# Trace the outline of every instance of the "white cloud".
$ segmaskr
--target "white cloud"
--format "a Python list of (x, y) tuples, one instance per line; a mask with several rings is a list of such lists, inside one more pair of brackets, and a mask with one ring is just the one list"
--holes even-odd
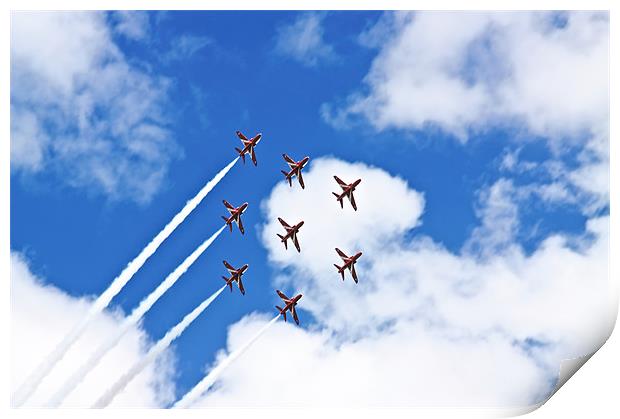
[(13, 170), (27, 175), (50, 169), (68, 184), (77, 187), (86, 187), (114, 199), (129, 198), (139, 202), (148, 202), (161, 186), (171, 159), (180, 156), (180, 150), (168, 130), (164, 110), (169, 80), (149, 73), (128, 62), (112, 40), (105, 14), (86, 12), (14, 12), (11, 16), (11, 138), (11, 157)]
[[(606, 14), (578, 12), (568, 14), (565, 27), (554, 26), (552, 13), (481, 13), (421, 12), (400, 14), (390, 30), (371, 30), (362, 37), (366, 44), (380, 41), (381, 48), (365, 80), (368, 90), (367, 94), (352, 97), (350, 103), (340, 112), (362, 115), (377, 128), (422, 128), (427, 124), (435, 124), (456, 135), (466, 137), (469, 130), (504, 121), (519, 120), (525, 122), (531, 132), (544, 136), (578, 135), (590, 132), (592, 127), (606, 124), (609, 115), (608, 54), (609, 23)], [(390, 20), (382, 19), (379, 25), (384, 28)]]
[[(31, 272), (24, 257), (14, 251), (11, 255), (11, 385), (14, 390), (57, 344), (81, 316), (85, 316), (91, 301), (85, 298), (74, 298), (54, 287), (46, 284)], [(68, 398), (63, 406), (88, 407), (129, 368), (144, 356), (150, 343), (144, 331), (136, 327), (114, 348)], [(44, 406), (56, 390), (73, 371), (86, 360), (92, 350), (110, 337), (122, 321), (122, 313), (104, 313), (92, 323), (91, 327), (43, 382), (26, 406)], [(117, 407), (159, 407), (171, 402), (174, 396), (173, 372), (174, 368), (174, 354), (169, 350), (155, 364), (150, 366), (133, 381), (112, 403)]]
[(281, 54), (289, 56), (304, 65), (312, 67), (322, 62), (331, 61), (337, 57), (332, 46), (324, 41), (324, 36), (323, 23), (324, 15), (322, 14), (307, 12), (299, 15), (297, 19), (289, 25), (281, 26), (278, 30), (276, 42), (276, 51)]
[[(263, 205), (266, 221), (261, 238), (279, 272), (274, 284), (292, 292), (304, 292), (300, 307), (311, 313), (315, 322), (303, 329), (279, 322), (222, 375), (218, 385), (204, 396), (198, 405), (270, 405), (419, 406), (430, 405), (522, 407), (543, 400), (552, 389), (562, 359), (590, 353), (609, 335), (613, 321), (607, 272), (608, 217), (589, 220), (584, 236), (570, 237), (559, 235), (549, 237), (529, 256), (516, 245), (505, 246), (481, 259), (473, 254), (451, 252), (427, 237), (411, 237), (411, 229), (419, 224), (424, 204), (420, 193), (410, 189), (404, 181), (381, 170), (328, 158), (314, 160), (305, 177), (307, 189), (292, 188), (280, 182)], [(516, 219), (510, 199), (511, 183), (502, 180), (487, 191), (491, 205), (480, 213), (484, 227), (493, 235), (493, 223), (485, 224), (485, 217)], [(303, 253), (286, 252), (275, 236), (275, 215), (307, 220), (299, 235)], [(359, 284), (342, 280), (331, 264), (339, 260), (332, 248), (336, 242), (365, 252), (358, 265)], [(344, 179), (363, 178), (357, 192), (359, 212), (340, 208), (329, 192), (337, 186), (330, 176), (341, 172)], [(250, 315), (230, 328), (227, 349), (233, 351), (269, 319)], [(312, 320), (302, 311), (300, 318), (306, 325)], [(295, 375), (292, 384), (287, 379), (287, 370)], [(498, 196), (499, 208), (493, 201)]]

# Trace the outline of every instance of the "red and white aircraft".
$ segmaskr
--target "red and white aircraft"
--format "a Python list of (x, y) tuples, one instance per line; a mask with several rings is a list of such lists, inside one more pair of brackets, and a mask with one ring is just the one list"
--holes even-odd
[(282, 315), (286, 323), (287, 320), (286, 311), (290, 311), (296, 324), (299, 325), (299, 321), (295, 307), (297, 303), (302, 296), (302, 294), (299, 294), (292, 298), (289, 298), (279, 290), (276, 291), (280, 298), (284, 301), (285, 305), (284, 308), (277, 306), (276, 307), (279, 311), (281, 315)]
[(236, 208), (231, 205), (230, 203), (225, 200), (222, 201), (231, 215), (228, 218), (222, 215), (222, 217), (230, 228), (231, 233), (232, 231), (232, 221), (236, 222), (241, 233), (244, 234), (244, 230), (241, 218), (241, 216), (248, 206), (247, 202)]
[(333, 176), (343, 190), (341, 194), (333, 192), (333, 195), (336, 196), (337, 200), (341, 204), (341, 208), (343, 208), (343, 198), (346, 197), (349, 199), (354, 210), (357, 210), (357, 208), (353, 194), (356, 187), (361, 183), (361, 178), (352, 183), (348, 184), (342, 180), (337, 176)]
[(277, 218), (286, 231), (286, 235), (277, 234), (277, 235), (285, 245), (285, 249), (287, 249), (287, 239), (291, 238), (298, 252), (300, 252), (300, 246), (297, 238), (297, 234), (300, 228), (304, 223), (304, 221), (300, 221), (297, 225), (291, 226), (287, 223), (281, 218)]
[(261, 132), (250, 139), (249, 139), (242, 133), (240, 131), (236, 131), (237, 135), (243, 144), (243, 149), (235, 148), (236, 150), (242, 158), (242, 159), (245, 164), (245, 154), (249, 154), (255, 166), (257, 166), (257, 162), (255, 153), (254, 148), (260, 140), (262, 136)]
[(338, 270), (342, 277), (344, 282), (344, 272), (347, 268), (351, 272), (353, 280), (358, 284), (358, 280), (355, 268), (355, 264), (359, 258), (362, 254), (362, 252), (359, 252), (353, 256), (349, 257), (343, 252), (337, 248), (335, 250), (344, 262), (344, 266), (339, 266), (335, 263), (334, 265)]
[(248, 264), (243, 265), (241, 268), (237, 269), (232, 266), (224, 259), (223, 263), (229, 272), (230, 276), (229, 278), (222, 276), (224, 280), (229, 287), (231, 292), (233, 291), (232, 284), (233, 282), (237, 282), (238, 287), (242, 295), (246, 295), (242, 281), (242, 276), (249, 266)]
[(288, 181), (290, 186), (292, 186), (292, 177), (297, 176), (299, 183), (303, 189), (305, 188), (303, 179), (301, 171), (310, 159), (308, 156), (305, 157), (301, 160), (296, 162), (292, 158), (285, 154), (282, 156), (289, 166), (290, 170), (289, 173), (283, 170), (281, 171), (285, 177)]

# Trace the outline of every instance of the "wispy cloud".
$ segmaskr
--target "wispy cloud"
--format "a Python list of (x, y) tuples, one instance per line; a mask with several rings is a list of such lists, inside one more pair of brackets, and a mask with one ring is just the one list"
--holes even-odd
[(110, 14), (114, 32), (122, 35), (130, 39), (137, 41), (145, 39), (148, 35), (150, 30), (150, 26), (149, 13), (145, 11), (133, 11), (124, 10), (112, 12)]
[(279, 27), (276, 40), (276, 45), (275, 49), (277, 53), (287, 56), (297, 61), (306, 66), (312, 67), (327, 62), (335, 60), (337, 57), (333, 47), (324, 40), (324, 36), (323, 21), (326, 15), (317, 13), (307, 12), (299, 15), (295, 21), (289, 24)]
[(213, 38), (208, 37), (188, 34), (184, 34), (173, 39), (167, 52), (163, 53), (162, 58), (165, 62), (169, 62), (178, 61), (190, 58), (206, 47), (214, 44)]

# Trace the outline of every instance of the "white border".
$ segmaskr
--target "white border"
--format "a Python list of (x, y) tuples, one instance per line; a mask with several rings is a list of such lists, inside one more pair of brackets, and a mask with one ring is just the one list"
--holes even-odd
[[(238, 9), (255, 10), (259, 9), (272, 10), (339, 10), (350, 9), (365, 10), (424, 9), (447, 10), (464, 10), (464, 3), (455, 1), (358, 0), (354, 2), (343, 0), (299, 0), (294, 2), (279, 0), (264, 0), (260, 2), (248, 0), (211, 1), (183, 0), (175, 1), (117, 0), (80, 2), (75, 0), (63, 0), (52, 3), (40, 0), (9, 1), (2, 13), (2, 49), (0, 73), (3, 87), (3, 100), (0, 105), (3, 137), (0, 155), (0, 190), (3, 195), (0, 206), (0, 235), (5, 239), (0, 241), (0, 267), (4, 288), (4, 303), (0, 320), (3, 332), (9, 330), (9, 256), (10, 221), (9, 214), (10, 156), (9, 143), (10, 129), (8, 88), (10, 84), (9, 65), (10, 52), (9, 43), (10, 10), (91, 9), (107, 10), (116, 9), (200, 9), (227, 10)], [(620, 417), (620, 404), (617, 396), (620, 368), (620, 339), (616, 330), (607, 343), (541, 408), (529, 414), (534, 418), (611, 418)], [(381, 417), (479, 417), (497, 416), (498, 410), (464, 409), (318, 409), (205, 409), (173, 412), (175, 416), (202, 417), (206, 414), (217, 417), (279, 417), (290, 414), (301, 418), (322, 415), (368, 418)], [(595, 9), (610, 10), (611, 30), (610, 50), (611, 122), (610, 141), (617, 131), (617, 108), (618, 86), (615, 80), (620, 69), (616, 38), (618, 33), (615, 27), (619, 7), (609, 0), (577, 0), (513, 1), (469, 0), (466, 9), (489, 10), (506, 9), (510, 10), (549, 9)], [(2, 417), (19, 417), (44, 416), (64, 418), (80, 418), (86, 416), (107, 416), (111, 411), (9, 409), (10, 388), (9, 365), (9, 341), (1, 345), (4, 376), (0, 389), (3, 395)], [(617, 298), (619, 274), (617, 261), (612, 255), (620, 255), (618, 247), (618, 224), (613, 216), (610, 221), (610, 275), (613, 279)], [(614, 179), (619, 176), (614, 164), (618, 156), (618, 146), (611, 140), (611, 207), (618, 208), (618, 196)], [(146, 413), (155, 417), (172, 414), (165, 410), (117, 409), (111, 414), (135, 417)]]

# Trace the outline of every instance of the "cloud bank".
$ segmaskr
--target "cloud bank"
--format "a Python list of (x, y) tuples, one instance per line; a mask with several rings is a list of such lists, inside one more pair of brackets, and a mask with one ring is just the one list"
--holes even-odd
[[(79, 319), (88, 312), (91, 301), (72, 297), (52, 286), (46, 284), (31, 272), (25, 258), (15, 251), (11, 255), (11, 380), (14, 390), (54, 347)], [(74, 392), (66, 400), (62, 407), (89, 407), (101, 394), (103, 389), (113, 384), (121, 374), (144, 357), (150, 344), (146, 334), (140, 327), (134, 326), (125, 337), (101, 362)], [(56, 390), (71, 373), (76, 366), (84, 362), (92, 350), (115, 334), (123, 319), (123, 314), (106, 312), (98, 316), (87, 331), (40, 386), (27, 405), (33, 407), (44, 407)], [(112, 407), (159, 407), (172, 401), (174, 397), (174, 354), (168, 350), (155, 364), (148, 367), (115, 399)]]
[(609, 23), (607, 14), (582, 12), (565, 14), (526, 12), (421, 12), (411, 13), (387, 14), (361, 37), (364, 43), (380, 49), (364, 81), (366, 88), (350, 96), (347, 104), (338, 111), (343, 115), (361, 115), (376, 128), (422, 128), (428, 124), (434, 124), (460, 137), (466, 137), (470, 130), (481, 129), (498, 121), (523, 123), (535, 134), (549, 137), (572, 136), (590, 131), (593, 125), (606, 125), (609, 117), (608, 52)]
[[(582, 355), (596, 349), (611, 330), (612, 315), (607, 274), (608, 216), (589, 220), (586, 234), (576, 237), (557, 235), (548, 237), (533, 253), (528, 255), (516, 244), (496, 249), (485, 257), (468, 253), (452, 253), (428, 237), (415, 235), (415, 227), (419, 225), (424, 203), (422, 196), (401, 179), (377, 168), (327, 158), (315, 159), (307, 173), (305, 191), (279, 183), (263, 204), (265, 220), (261, 238), (278, 273), (274, 284), (286, 290), (303, 292), (301, 319), (307, 326), (303, 329), (279, 322), (222, 376), (217, 386), (203, 397), (197, 406), (241, 405), (264, 406), (282, 405), (329, 406), (439, 406), (521, 407), (540, 402), (553, 390), (562, 359)], [(275, 237), (276, 215), (307, 220), (299, 235), (303, 253), (286, 252)], [(332, 173), (351, 181), (359, 176), (364, 180), (356, 190), (359, 212), (340, 208), (328, 191), (338, 185), (330, 180)], [(332, 246), (336, 243), (351, 251), (365, 251), (358, 265), (359, 285), (347, 279), (343, 282), (331, 264), (338, 261)], [(257, 313), (243, 319), (229, 328), (227, 351), (234, 350), (270, 319)], [(294, 371), (293, 383), (282, 384), (286, 371)]]

